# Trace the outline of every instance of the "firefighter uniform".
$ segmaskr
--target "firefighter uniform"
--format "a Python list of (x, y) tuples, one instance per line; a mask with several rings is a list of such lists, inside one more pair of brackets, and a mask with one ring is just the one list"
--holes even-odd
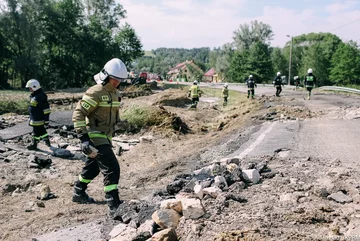
[(251, 97), (250, 96), (250, 93), (253, 100), (254, 98), (255, 92), (254, 88), (257, 87), (257, 86), (253, 77), (249, 77), (246, 81), (247, 82), (245, 82), (248, 88), (247, 94), (248, 92), (247, 98)]
[(276, 76), (274, 79), (274, 85), (276, 88), (276, 96), (279, 97), (280, 97), (280, 93), (282, 92), (282, 80), (281, 76)]
[(40, 88), (30, 94), (30, 104), (28, 109), (30, 116), (30, 120), (29, 124), (33, 127), (33, 137), (32, 144), (27, 147), (29, 150), (33, 150), (37, 149), (37, 144), (40, 140), (44, 140), (47, 146), (50, 146), (50, 142), (48, 134), (44, 126), (49, 124), (49, 116), (51, 112), (48, 101), (48, 98), (44, 91)]
[[(104, 85), (98, 84), (88, 89), (77, 105), (72, 117), (74, 123), (74, 127), (83, 143), (88, 138), (91, 145), (95, 147), (98, 151), (97, 157), (93, 158), (88, 157), (77, 182), (75, 184), (73, 201), (82, 200), (85, 202), (93, 202), (93, 199), (89, 198), (85, 192), (89, 183), (101, 172), (104, 177), (104, 189), (107, 199), (118, 198), (118, 186), (120, 175), (120, 168), (117, 159), (112, 150), (111, 140), (117, 123), (120, 121), (119, 117), (120, 97), (116, 88), (109, 83)], [(114, 205), (119, 206), (118, 203)]]
[(316, 85), (316, 78), (312, 73), (308, 73), (305, 77), (304, 82), (304, 84), (306, 88), (308, 96), (308, 99), (310, 99), (312, 88), (313, 90), (315, 83)]
[(224, 101), (223, 105), (226, 106), (228, 101), (229, 91), (228, 86), (229, 85), (225, 84), (222, 90), (222, 94)]
[(192, 100), (192, 104), (191, 107), (193, 108), (197, 108), (197, 105), (199, 101), (199, 97), (201, 96), (202, 92), (197, 84), (193, 83), (195, 84), (191, 86), (189, 90), (189, 98), (190, 96)]

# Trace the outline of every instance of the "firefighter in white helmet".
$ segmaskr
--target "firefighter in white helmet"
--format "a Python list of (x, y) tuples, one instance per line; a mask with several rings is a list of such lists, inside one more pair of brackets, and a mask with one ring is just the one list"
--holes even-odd
[(283, 83), (282, 82), (281, 73), (279, 72), (277, 72), (277, 76), (275, 77), (273, 82), (275, 87), (276, 87), (276, 96), (279, 97), (280, 97), (280, 93), (282, 92), (282, 87)]
[(316, 82), (316, 78), (313, 74), (313, 70), (310, 68), (311, 69), (308, 69), (306, 77), (305, 75), (304, 84), (307, 91), (308, 99), (309, 101), (310, 99), (312, 89), (315, 87)]
[(225, 83), (223, 88), (222, 91), (222, 95), (224, 100), (223, 105), (224, 106), (226, 106), (228, 102), (229, 92), (228, 87), (228, 83)]
[(81, 141), (81, 146), (82, 150), (88, 157), (80, 175), (74, 186), (74, 194), (72, 200), (78, 203), (93, 203), (95, 200), (87, 195), (86, 190), (89, 183), (101, 172), (104, 177), (104, 187), (105, 197), (110, 210), (110, 214), (113, 214), (121, 203), (118, 192), (118, 186), (120, 175), (120, 168), (117, 159), (112, 150), (111, 141), (115, 128), (116, 124), (120, 121), (119, 116), (120, 98), (117, 90), (121, 82), (127, 79), (128, 75), (127, 69), (123, 62), (118, 58), (114, 58), (107, 62), (104, 67), (94, 78), (97, 84), (88, 89), (78, 104), (73, 114), (72, 119), (74, 123), (74, 127)]
[(48, 134), (45, 127), (49, 124), (49, 116), (51, 112), (47, 96), (41, 87), (39, 81), (35, 79), (32, 79), (27, 82), (25, 87), (31, 91), (30, 100), (29, 112), (30, 116), (30, 124), (33, 128), (33, 136), (32, 143), (26, 147), (29, 150), (37, 150), (37, 145), (40, 140), (44, 140), (47, 146), (51, 147)]
[(190, 108), (195, 108), (196, 110), (197, 106), (198, 102), (199, 102), (199, 98), (203, 92), (201, 91), (199, 86), (198, 85), (198, 81), (195, 80), (190, 88), (188, 93), (188, 97), (190, 97), (192, 101), (192, 106), (191, 104)]
[(254, 99), (255, 93), (255, 89), (253, 88), (257, 87), (257, 85), (253, 76), (254, 75), (249, 75), (249, 77), (246, 81), (245, 84), (246, 84), (248, 88), (248, 92), (246, 93), (248, 93), (247, 98), (249, 98), (251, 93), (251, 98)]

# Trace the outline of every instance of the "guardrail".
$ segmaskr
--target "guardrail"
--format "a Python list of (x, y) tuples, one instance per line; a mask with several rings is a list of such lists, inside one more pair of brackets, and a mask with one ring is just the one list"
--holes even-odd
[(360, 90), (351, 88), (344, 87), (332, 86), (321, 86), (323, 87), (319, 87), (318, 89), (334, 91), (339, 91), (352, 93), (356, 94), (360, 94)]

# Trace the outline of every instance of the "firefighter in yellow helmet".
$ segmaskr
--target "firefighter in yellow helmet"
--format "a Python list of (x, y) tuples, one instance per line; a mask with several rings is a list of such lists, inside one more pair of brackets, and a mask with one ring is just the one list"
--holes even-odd
[(88, 89), (79, 102), (73, 114), (72, 119), (76, 131), (81, 141), (82, 152), (88, 156), (87, 160), (74, 186), (74, 192), (72, 200), (78, 203), (93, 203), (95, 200), (87, 195), (86, 190), (89, 183), (101, 172), (104, 177), (104, 187), (105, 197), (111, 214), (115, 212), (118, 207), (121, 203), (118, 192), (118, 186), (120, 175), (120, 167), (116, 157), (112, 150), (111, 141), (115, 128), (116, 124), (120, 121), (119, 116), (120, 99), (117, 89), (122, 81), (127, 79), (128, 75), (126, 66), (120, 59), (114, 58), (107, 62), (99, 74), (95, 75), (94, 78), (97, 84)]

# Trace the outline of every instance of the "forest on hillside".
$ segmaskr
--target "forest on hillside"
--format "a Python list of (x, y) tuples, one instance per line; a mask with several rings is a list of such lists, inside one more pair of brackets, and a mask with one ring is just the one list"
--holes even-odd
[(114, 57), (121, 58), (130, 70), (152, 72), (165, 76), (169, 69), (186, 60), (192, 60), (205, 72), (213, 67), (220, 76), (227, 82), (243, 82), (250, 74), (254, 75), (258, 82), (269, 82), (279, 70), (284, 76), (288, 76), (289, 66), (290, 47), (292, 42), (291, 80), (296, 75), (302, 77), (306, 74), (307, 68), (312, 68), (321, 85), (333, 84), (342, 85), (359, 84), (360, 78), (360, 52), (359, 47), (355, 41), (344, 42), (337, 36), (331, 33), (311, 33), (295, 36), (280, 48), (270, 47), (274, 34), (270, 25), (256, 21), (249, 23), (240, 24), (238, 29), (234, 30), (232, 41), (214, 49), (206, 47), (189, 49), (177, 48), (160, 48), (152, 50), (149, 54), (145, 54), (141, 40), (136, 34), (136, 30), (126, 22), (126, 9), (115, 0), (2, 0), (0, 4), (0, 88), (23, 88), (27, 80), (34, 78), (39, 79), (44, 87), (52, 89), (80, 87), (93, 84), (92, 76), (100, 71), (108, 60)]

